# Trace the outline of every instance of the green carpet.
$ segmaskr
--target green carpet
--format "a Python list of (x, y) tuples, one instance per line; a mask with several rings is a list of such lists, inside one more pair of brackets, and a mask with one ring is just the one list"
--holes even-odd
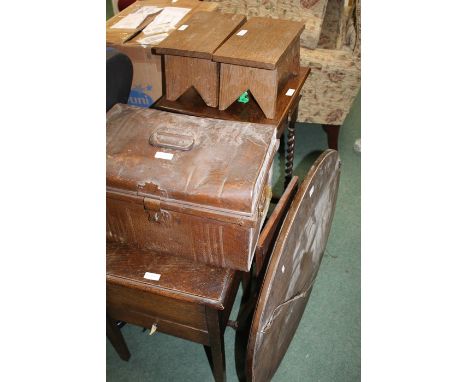
[[(339, 145), (342, 162), (342, 172), (335, 216), (325, 255), (311, 296), (296, 334), (273, 380), (278, 381), (350, 382), (360, 381), (360, 155), (353, 151), (354, 141), (360, 137), (360, 95), (341, 129)], [(122, 330), (132, 355), (129, 362), (121, 361), (107, 340), (107, 377), (109, 381), (213, 381), (212, 374), (202, 345), (197, 344), (159, 333), (150, 337), (138, 327), (127, 325)], [(319, 125), (297, 124), (294, 174), (303, 177), (319, 154), (327, 147), (325, 134)], [(234, 331), (227, 327), (225, 335), (227, 374), (228, 381), (237, 381), (234, 359)], [(280, 189), (282, 183), (284, 156), (275, 161), (274, 189)], [(240, 293), (238, 293), (236, 304), (230, 318), (235, 319), (238, 310)]]

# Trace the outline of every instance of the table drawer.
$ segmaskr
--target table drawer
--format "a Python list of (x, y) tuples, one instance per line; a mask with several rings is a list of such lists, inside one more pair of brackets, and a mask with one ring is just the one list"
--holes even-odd
[[(200, 330), (207, 331), (207, 326), (205, 316), (205, 306), (173, 299), (168, 297), (157, 295), (147, 292), (117, 285), (107, 284), (107, 304), (108, 310), (126, 313), (140, 317), (146, 323), (149, 317)], [(110, 314), (116, 319), (121, 319), (123, 318)], [(152, 323), (148, 323), (147, 327), (151, 327)]]

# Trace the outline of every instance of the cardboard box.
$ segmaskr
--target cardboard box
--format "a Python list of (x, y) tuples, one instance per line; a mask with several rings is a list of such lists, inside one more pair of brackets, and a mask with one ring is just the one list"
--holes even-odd
[(128, 15), (136, 12), (141, 8), (145, 6), (170, 7), (190, 8), (191, 10), (177, 25), (181, 24), (194, 13), (198, 11), (214, 11), (217, 7), (216, 3), (193, 0), (147, 0), (143, 1), (137, 1), (118, 14), (111, 18), (106, 23), (106, 45), (116, 49), (127, 55), (133, 63), (133, 79), (128, 104), (141, 107), (149, 107), (163, 95), (163, 73), (160, 55), (152, 54), (151, 50), (155, 45), (142, 45), (137, 41), (144, 36), (141, 31), (158, 15), (150, 15), (135, 29), (112, 29), (111, 27)]

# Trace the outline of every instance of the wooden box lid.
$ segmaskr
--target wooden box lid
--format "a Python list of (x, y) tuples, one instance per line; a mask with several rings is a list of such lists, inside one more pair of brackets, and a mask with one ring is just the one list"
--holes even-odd
[[(108, 283), (118, 285), (180, 300), (207, 305), (220, 309), (224, 309), (226, 293), (234, 281), (236, 271), (226, 268), (220, 268), (192, 261), (188, 259), (170, 254), (162, 254), (119, 243), (106, 242), (106, 279)], [(160, 275), (159, 281), (150, 279), (153, 275)], [(146, 271), (150, 273), (150, 278), (145, 278)]]
[(176, 30), (171, 33), (166, 39), (161, 42), (155, 50), (159, 54), (163, 54), (183, 56), (210, 59), (217, 48), (235, 32), (245, 21), (246, 17), (242, 15), (201, 11), (194, 14), (190, 17)]
[(275, 126), (195, 117), (136, 107), (121, 104), (117, 104), (107, 112), (107, 183), (107, 192), (122, 193), (156, 199), (172, 206), (207, 210), (211, 212), (237, 218), (241, 216), (246, 219), (257, 216), (257, 209), (277, 146)]
[(239, 65), (268, 69), (275, 69), (278, 63), (282, 58), (291, 44), (299, 37), (306, 24), (299, 22), (286, 20), (255, 17), (250, 19), (217, 50), (213, 56), (214, 61)]

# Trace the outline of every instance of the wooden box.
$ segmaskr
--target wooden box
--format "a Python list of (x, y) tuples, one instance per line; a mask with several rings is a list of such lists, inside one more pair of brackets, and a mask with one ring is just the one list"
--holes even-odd
[(131, 244), (162, 253), (186, 257), (199, 262), (246, 271), (250, 269), (253, 254), (271, 196), (270, 175), (271, 165), (278, 146), (275, 126), (201, 118), (117, 104), (107, 114), (107, 240)]
[(154, 49), (159, 54), (164, 54), (165, 68), (166, 94), (167, 100), (174, 101), (193, 86), (208, 106), (218, 107), (219, 79), (219, 64), (212, 61), (212, 56), (215, 50), (245, 22), (245, 16), (210, 12), (197, 12)]
[(279, 91), (289, 92), (284, 86), (290, 77), (298, 75), (299, 71), (299, 63), (300, 35), (304, 28), (304, 24), (299, 22), (276, 19), (254, 17), (250, 19), (217, 50), (213, 56), (213, 60), (221, 63), (220, 76), (219, 110), (226, 110), (243, 92), (249, 91), (261, 108), (267, 118), (275, 118), (277, 96)]

